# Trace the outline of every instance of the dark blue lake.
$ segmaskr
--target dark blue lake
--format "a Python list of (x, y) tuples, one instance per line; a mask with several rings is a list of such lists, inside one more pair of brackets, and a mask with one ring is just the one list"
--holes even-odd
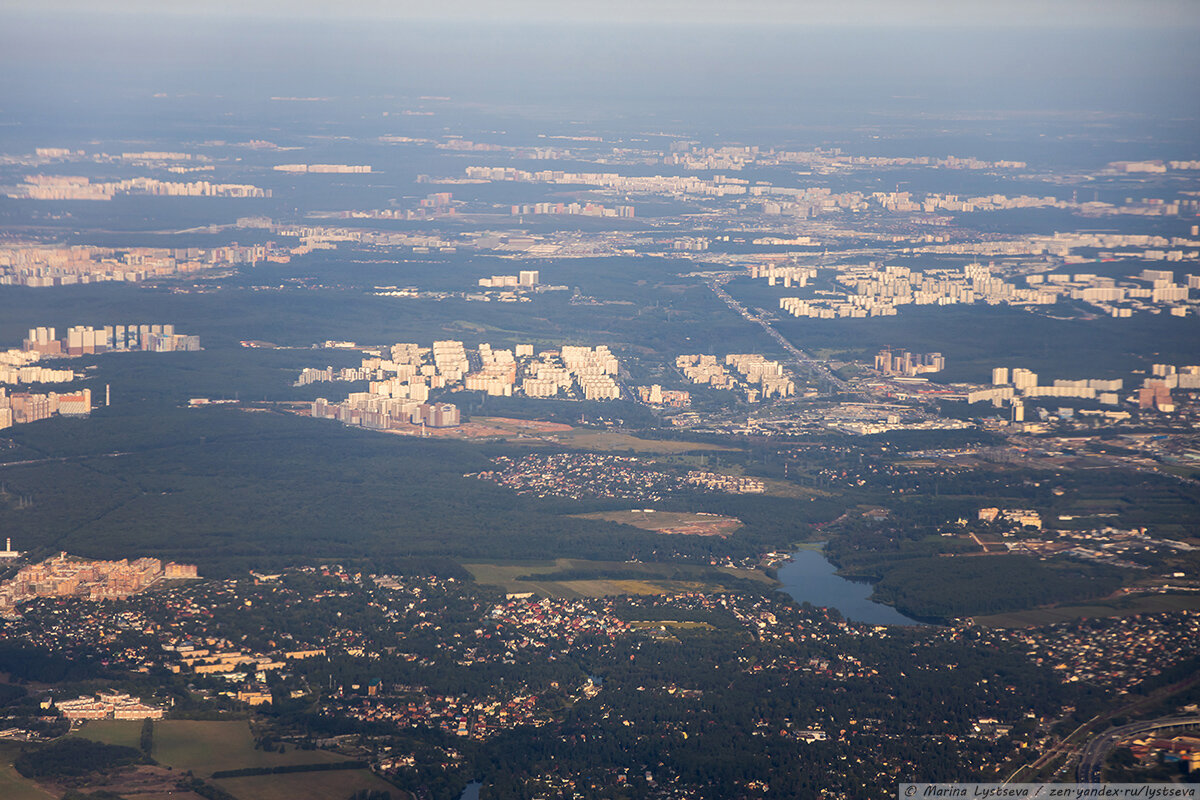
[(782, 590), (798, 602), (806, 601), (816, 606), (836, 608), (845, 618), (858, 622), (881, 625), (916, 625), (925, 624), (907, 617), (891, 607), (870, 601), (872, 588), (869, 584), (852, 581), (836, 575), (834, 566), (817, 550), (803, 549), (792, 553), (792, 560), (779, 568), (778, 575)]

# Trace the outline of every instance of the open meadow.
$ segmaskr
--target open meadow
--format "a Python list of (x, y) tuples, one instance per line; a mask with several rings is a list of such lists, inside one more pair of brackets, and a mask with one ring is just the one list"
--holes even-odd
[(220, 779), (213, 782), (240, 800), (345, 800), (359, 791), (388, 792), (394, 800), (400, 800), (411, 796), (376, 776), (366, 769), (312, 772)]
[[(141, 720), (91, 720), (84, 723), (81, 727), (68, 734), (108, 744), (135, 748), (139, 748), (143, 723)], [(157, 726), (163, 723), (155, 722), (155, 733), (157, 733)]]
[(640, 454), (669, 455), (700, 451), (735, 451), (737, 448), (714, 444), (674, 440), (645, 439), (630, 434), (617, 431), (600, 431), (577, 429), (570, 432), (557, 434), (553, 437), (564, 445), (572, 448), (598, 452), (622, 453), (631, 451)]
[(1002, 628), (1033, 627), (1084, 618), (1092, 618), (1130, 616), (1136, 614), (1186, 610), (1191, 611), (1200, 611), (1200, 595), (1160, 594), (1149, 594), (1125, 597), (1115, 600), (1076, 605), (1066, 605), (974, 617), (976, 623), (984, 626)]
[(556, 559), (556, 561), (471, 563), (463, 564), (478, 583), (498, 587), (511, 594), (531, 593), (542, 597), (567, 598), (665, 594), (696, 591), (713, 592), (726, 591), (749, 580), (764, 585), (772, 583), (763, 573), (753, 570), (708, 568), (682, 564), (586, 561), (578, 559)]
[(13, 766), (13, 761), (20, 752), (20, 744), (13, 742), (0, 742), (0, 798), (7, 800), (50, 800), (57, 796), (43, 789), (33, 782), (20, 775)]
[(680, 512), (635, 510), (598, 512), (576, 515), (582, 518), (610, 521), (664, 534), (710, 536), (728, 536), (742, 527), (741, 520), (716, 514)]
[(255, 748), (248, 721), (212, 721), (164, 720), (155, 722), (153, 756), (158, 762), (178, 770), (192, 770), (196, 775), (207, 776), (217, 771), (346, 761), (345, 757), (322, 750), (298, 750), (289, 748), (285, 753), (267, 752)]

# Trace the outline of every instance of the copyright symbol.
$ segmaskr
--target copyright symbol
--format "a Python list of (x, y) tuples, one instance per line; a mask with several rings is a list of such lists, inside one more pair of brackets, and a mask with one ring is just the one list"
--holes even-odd
[(913, 786), (909, 785), (905, 790), (904, 793), (906, 797), (913, 797), (917, 793), (917, 789)]

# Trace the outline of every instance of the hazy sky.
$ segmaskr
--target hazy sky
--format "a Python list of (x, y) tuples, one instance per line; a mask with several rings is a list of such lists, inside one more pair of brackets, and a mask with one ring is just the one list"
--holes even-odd
[(254, 16), (276, 18), (360, 18), (567, 23), (645, 23), (683, 21), (706, 23), (750, 23), (897, 26), (950, 25), (1064, 27), (1200, 27), (1200, 0), (819, 0), (545, 0), (281, 0), (6, 0), (7, 8), (44, 13), (103, 12), (159, 15), (165, 13), (211, 17), (226, 16)]

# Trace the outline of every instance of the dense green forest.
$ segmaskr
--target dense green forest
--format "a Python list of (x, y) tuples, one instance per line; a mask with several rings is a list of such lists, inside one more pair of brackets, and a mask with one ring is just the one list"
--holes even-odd
[(27, 778), (82, 776), (89, 773), (142, 763), (146, 757), (137, 749), (123, 746), (103, 744), (82, 738), (70, 737), (57, 740), (47, 745), (22, 752), (13, 763), (17, 771)]
[(521, 496), (487, 482), (464, 478), (464, 473), (490, 469), (489, 457), (508, 450), (503, 446), (385, 436), (329, 423), (267, 412), (251, 413), (231, 408), (186, 409), (170, 407), (142, 415), (101, 411), (88, 420), (57, 419), (15, 429), (7, 461), (1, 480), (9, 493), (29, 499), (25, 504), (0, 504), (0, 524), (21, 549), (44, 554), (59, 550), (90, 557), (116, 558), (146, 554), (200, 564), (205, 575), (332, 560), (379, 559), (581, 557), (608, 560), (673, 558), (721, 552), (751, 555), (763, 548), (780, 547), (807, 535), (807, 526), (838, 515), (837, 505), (784, 498), (705, 497), (697, 501), (702, 509), (739, 516), (747, 526), (729, 541), (686, 537), (664, 538), (635, 528), (569, 516), (579, 508)]
[(894, 606), (903, 613), (920, 618), (945, 618), (994, 613), (1057, 603), (1071, 602), (1105, 596), (1121, 586), (1122, 578), (1120, 570), (1069, 562), (1048, 563), (1027, 556), (1006, 555), (998, 556), (946, 558), (916, 558), (902, 561), (887, 569), (882, 579), (875, 585), (873, 598)]

